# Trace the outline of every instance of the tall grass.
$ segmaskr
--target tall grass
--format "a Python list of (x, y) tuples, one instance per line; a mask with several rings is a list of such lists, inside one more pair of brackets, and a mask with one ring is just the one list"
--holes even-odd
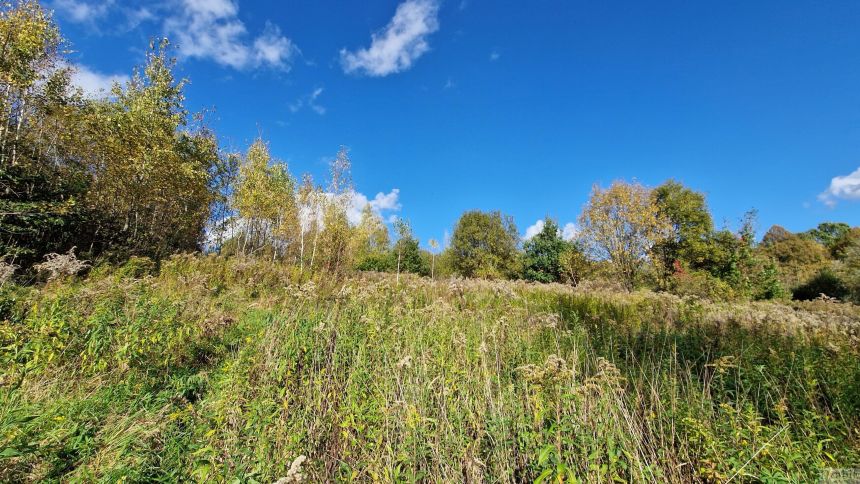
[(827, 467), (860, 467), (860, 360), (857, 343), (860, 314), (855, 306), (813, 303), (792, 307), (775, 304), (723, 305), (656, 294), (579, 293), (566, 287), (472, 281), (447, 281), (367, 275), (336, 281), (320, 276), (306, 281), (291, 268), (209, 257), (176, 257), (156, 271), (142, 260), (117, 269), (97, 269), (85, 282), (55, 282), (40, 290), (2, 287), (0, 338), (0, 481), (190, 481), (293, 482), (302, 477), (309, 481), (563, 482), (815, 481)]

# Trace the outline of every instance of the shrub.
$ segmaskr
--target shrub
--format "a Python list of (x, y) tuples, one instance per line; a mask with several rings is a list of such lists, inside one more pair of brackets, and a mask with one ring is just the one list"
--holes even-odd
[(561, 270), (561, 281), (572, 285), (577, 286), (586, 276), (594, 270), (594, 265), (578, 247), (573, 247), (562, 252), (559, 257), (559, 263)]
[(792, 295), (793, 299), (798, 300), (812, 300), (818, 298), (823, 294), (829, 297), (843, 299), (849, 295), (849, 291), (842, 279), (828, 269), (824, 269), (804, 284), (794, 289)]
[(155, 274), (157, 267), (156, 262), (147, 257), (133, 256), (120, 267), (117, 270), (115, 274), (119, 277), (124, 278), (140, 278), (145, 276)]
[(726, 301), (735, 299), (736, 295), (731, 286), (723, 280), (703, 271), (690, 271), (692, 272), (677, 273), (672, 276), (671, 281), (671, 291), (676, 294), (682, 296), (693, 296), (718, 301)]
[(385, 252), (383, 253), (373, 253), (368, 255), (356, 263), (356, 269), (360, 271), (391, 272), (393, 268), (393, 259), (390, 253)]
[(780, 280), (780, 274), (778, 269), (774, 263), (765, 263), (758, 273), (755, 276), (752, 281), (753, 299), (758, 300), (762, 300), (781, 299), (788, 296)]

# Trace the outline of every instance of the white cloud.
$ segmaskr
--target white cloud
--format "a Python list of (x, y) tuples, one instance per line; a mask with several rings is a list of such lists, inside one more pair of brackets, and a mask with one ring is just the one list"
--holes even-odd
[(350, 202), (347, 208), (347, 216), (350, 222), (355, 225), (359, 223), (361, 219), (361, 214), (365, 207), (368, 205), (385, 220), (390, 222), (395, 215), (390, 212), (396, 212), (401, 209), (401, 205), (399, 201), (399, 189), (395, 188), (388, 193), (378, 192), (373, 199), (369, 199), (363, 193), (352, 191)]
[(497, 61), (501, 56), (501, 55), (498, 51), (494, 50), (490, 53), (489, 60), (492, 62)]
[[(559, 229), (559, 234), (564, 240), (569, 241), (575, 239), (579, 232), (578, 227), (573, 223), (569, 222)], [(524, 240), (528, 240), (539, 234), (545, 228), (545, 222), (543, 219), (539, 219), (533, 224), (527, 228), (523, 238)]]
[(832, 179), (829, 187), (822, 193), (818, 196), (819, 200), (829, 207), (833, 207), (837, 204), (838, 200), (860, 200), (860, 168), (848, 175), (842, 176), (837, 176)]
[(301, 110), (305, 105), (321, 116), (326, 113), (326, 108), (318, 103), (317, 100), (324, 91), (323, 87), (317, 87), (308, 95), (300, 97), (294, 103), (289, 106), (291, 112), (295, 113)]
[(570, 223), (565, 224), (561, 230), (562, 234), (562, 238), (567, 241), (570, 241), (576, 238), (579, 232), (578, 227), (574, 223), (568, 222)]
[(342, 66), (345, 72), (350, 73), (358, 72), (369, 76), (380, 77), (409, 69), (414, 62), (430, 49), (427, 36), (439, 29), (438, 16), (439, 4), (437, 0), (406, 0), (397, 7), (394, 17), (382, 31), (372, 34), (372, 41), (370, 47), (353, 52), (342, 49), (340, 53)]
[(56, 0), (52, 3), (52, 7), (63, 16), (74, 22), (83, 23), (87, 23), (92, 22), (106, 15), (114, 3), (114, 0), (88, 1), (82, 0)]
[(114, 83), (124, 84), (130, 80), (129, 76), (124, 74), (105, 74), (97, 72), (83, 65), (74, 65), (71, 78), (72, 84), (80, 88), (86, 97), (97, 97), (109, 95), (112, 87)]
[(527, 228), (525, 234), (523, 238), (524, 240), (528, 240), (532, 238), (538, 234), (542, 231), (545, 225), (545, 221), (543, 219), (539, 219), (533, 224)]
[(287, 64), (295, 50), (295, 48), (290, 40), (282, 35), (279, 27), (267, 21), (263, 34), (254, 41), (255, 61), (261, 64), (267, 64), (271, 66), (283, 66)]
[(266, 66), (285, 70), (289, 70), (291, 58), (299, 51), (291, 40), (283, 36), (279, 28), (268, 22), (263, 32), (251, 44), (247, 40), (248, 34), (246, 26), (238, 17), (238, 4), (233, 0), (181, 0), (178, 6), (178, 11), (165, 20), (164, 27), (167, 34), (177, 42), (180, 54), (191, 58), (210, 59), (222, 65), (240, 69), (254, 68)]

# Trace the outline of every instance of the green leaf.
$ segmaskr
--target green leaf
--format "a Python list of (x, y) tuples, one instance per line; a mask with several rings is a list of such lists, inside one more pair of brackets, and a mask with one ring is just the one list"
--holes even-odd
[(22, 454), (21, 452), (14, 448), (9, 447), (4, 449), (0, 452), (0, 458), (9, 458), (21, 456)]

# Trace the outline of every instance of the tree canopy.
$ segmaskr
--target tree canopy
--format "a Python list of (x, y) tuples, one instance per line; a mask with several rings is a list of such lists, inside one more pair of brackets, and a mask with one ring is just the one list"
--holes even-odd
[(511, 277), (517, 273), (517, 248), (519, 237), (516, 227), (511, 217), (503, 215), (499, 212), (485, 212), (475, 210), (465, 212), (457, 222), (451, 240), (452, 261), (453, 269), (458, 273), (466, 277), (475, 277), (498, 278)]
[(605, 189), (595, 185), (592, 191), (591, 197), (580, 218), (583, 240), (591, 254), (598, 260), (607, 260), (611, 263), (615, 273), (628, 289), (632, 289), (655, 245), (670, 235), (670, 223), (654, 202), (650, 191), (641, 184), (616, 181)]
[(547, 217), (542, 230), (532, 238), (524, 242), (523, 274), (525, 279), (538, 282), (560, 282), (564, 271), (563, 260), (564, 253), (573, 249), (573, 245), (562, 238), (558, 224), (552, 219)]

